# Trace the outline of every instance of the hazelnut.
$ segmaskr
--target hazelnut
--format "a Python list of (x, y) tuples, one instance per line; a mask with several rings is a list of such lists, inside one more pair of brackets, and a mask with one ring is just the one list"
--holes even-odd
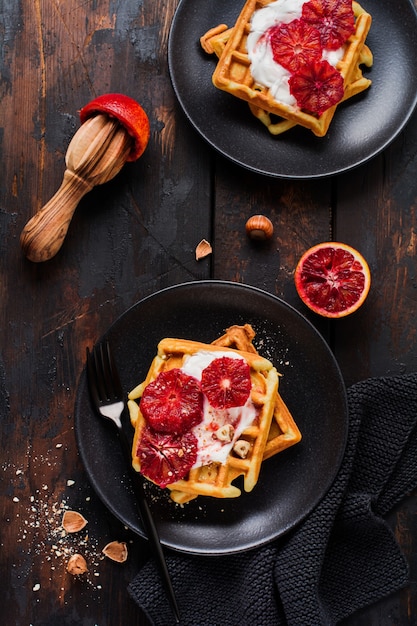
[(127, 546), (125, 542), (112, 541), (105, 546), (102, 551), (104, 555), (114, 561), (121, 563), (127, 560), (128, 553)]
[(85, 527), (88, 522), (81, 514), (75, 511), (68, 510), (64, 512), (62, 520), (62, 525), (65, 531), (69, 533), (74, 533), (79, 531)]
[(232, 425), (230, 424), (226, 424), (221, 427), (215, 431), (215, 435), (218, 440), (224, 442), (228, 443), (232, 441), (234, 433), (234, 429)]
[(81, 554), (75, 553), (77, 554), (72, 555), (69, 560), (67, 564), (67, 570), (69, 574), (76, 575), (80, 575), (86, 573), (88, 570), (87, 564), (85, 558)]
[(249, 452), (250, 448), (250, 444), (247, 440), (239, 439), (235, 444), (233, 448), (233, 450), (240, 458), (245, 459), (247, 456)]
[(246, 223), (246, 231), (249, 237), (255, 240), (265, 240), (271, 238), (274, 230), (273, 225), (270, 219), (263, 215), (254, 215), (248, 219)]
[(200, 241), (200, 242), (197, 246), (195, 252), (197, 261), (211, 254), (212, 252), (212, 247), (208, 241), (204, 239)]

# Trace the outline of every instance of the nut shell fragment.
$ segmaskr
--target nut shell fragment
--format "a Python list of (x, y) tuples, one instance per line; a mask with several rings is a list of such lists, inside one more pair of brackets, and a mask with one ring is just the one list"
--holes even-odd
[(206, 240), (204, 239), (200, 241), (201, 242), (197, 245), (195, 253), (197, 261), (211, 254), (212, 252), (212, 247), (210, 243)]
[(104, 555), (114, 561), (121, 563), (126, 562), (128, 554), (127, 546), (125, 542), (112, 541), (105, 546), (102, 551)]
[(68, 510), (64, 512), (62, 520), (62, 525), (65, 531), (69, 533), (73, 533), (77, 532), (81, 530), (85, 527), (88, 522), (79, 512)]
[(77, 554), (72, 555), (69, 560), (67, 564), (67, 570), (69, 574), (76, 575), (80, 575), (86, 573), (88, 570), (87, 564), (85, 558), (81, 554), (75, 553)]

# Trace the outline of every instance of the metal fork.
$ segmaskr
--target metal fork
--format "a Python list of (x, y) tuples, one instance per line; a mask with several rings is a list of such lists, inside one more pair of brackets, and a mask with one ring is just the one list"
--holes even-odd
[(97, 343), (91, 352), (87, 347), (87, 377), (90, 394), (95, 410), (116, 428), (122, 445), (135, 490), (137, 506), (144, 529), (153, 549), (164, 587), (174, 613), (177, 623), (179, 623), (179, 610), (157, 529), (146, 499), (142, 477), (132, 468), (131, 445), (122, 425), (121, 417), (126, 406), (122, 387), (112, 352), (108, 341)]

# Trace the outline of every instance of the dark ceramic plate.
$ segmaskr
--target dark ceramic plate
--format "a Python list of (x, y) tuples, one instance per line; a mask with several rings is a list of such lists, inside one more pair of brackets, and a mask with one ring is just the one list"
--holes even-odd
[[(336, 362), (326, 343), (310, 323), (294, 309), (276, 297), (252, 287), (221, 281), (203, 281), (183, 284), (159, 292), (141, 301), (126, 312), (113, 324), (106, 334), (113, 348), (123, 385), (127, 392), (144, 379), (159, 341), (168, 336), (212, 342), (230, 325), (249, 322), (257, 332), (256, 343), (260, 352), (272, 360), (283, 375), (280, 384), (281, 393), (303, 434), (302, 442), (264, 462), (257, 485), (251, 493), (244, 493), (237, 499), (200, 498), (182, 507), (174, 504), (165, 492), (149, 483), (149, 503), (157, 522), (162, 543), (183, 552), (206, 554), (224, 554), (246, 550), (266, 543), (286, 532), (306, 516), (324, 495), (335, 477), (343, 456), (347, 431), (347, 412), (345, 388)], [(127, 526), (143, 536), (143, 531), (135, 510), (124, 461), (113, 433), (92, 410), (84, 372), (78, 387), (75, 416), (76, 435), (80, 454), (92, 484), (105, 505)]]
[(374, 67), (363, 73), (374, 81), (370, 89), (339, 106), (326, 137), (317, 139), (308, 129), (295, 128), (277, 137), (271, 136), (265, 127), (250, 114), (247, 103), (215, 88), (210, 80), (217, 61), (201, 49), (199, 38), (209, 29), (221, 23), (233, 26), (245, 0), (182, 0), (173, 19), (169, 41), (168, 59), (172, 83), (177, 97), (186, 115), (194, 127), (210, 145), (223, 155), (238, 164), (259, 173), (281, 178), (311, 178), (328, 176), (348, 170), (365, 162), (379, 153), (398, 135), (412, 114), (417, 101), (417, 74), (415, 67), (417, 44), (417, 13), (409, 0), (363, 0), (362, 4), (374, 19), (366, 42), (374, 54)]

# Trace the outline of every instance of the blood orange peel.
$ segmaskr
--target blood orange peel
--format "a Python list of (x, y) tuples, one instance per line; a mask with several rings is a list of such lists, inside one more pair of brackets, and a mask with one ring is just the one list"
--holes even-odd
[(363, 256), (356, 250), (347, 244), (336, 242), (324, 242), (310, 248), (301, 257), (297, 265), (294, 278), (297, 291), (303, 302), (314, 312), (327, 318), (338, 318), (346, 316), (357, 310), (364, 302), (369, 292), (371, 281), (369, 266)]
[(116, 93), (104, 94), (94, 99), (80, 110), (80, 120), (82, 124), (88, 119), (96, 115), (105, 113), (111, 117), (116, 118), (134, 140), (134, 144), (131, 151), (126, 161), (135, 161), (142, 155), (148, 143), (150, 135), (150, 125), (148, 117), (144, 110), (135, 100), (128, 96)]

